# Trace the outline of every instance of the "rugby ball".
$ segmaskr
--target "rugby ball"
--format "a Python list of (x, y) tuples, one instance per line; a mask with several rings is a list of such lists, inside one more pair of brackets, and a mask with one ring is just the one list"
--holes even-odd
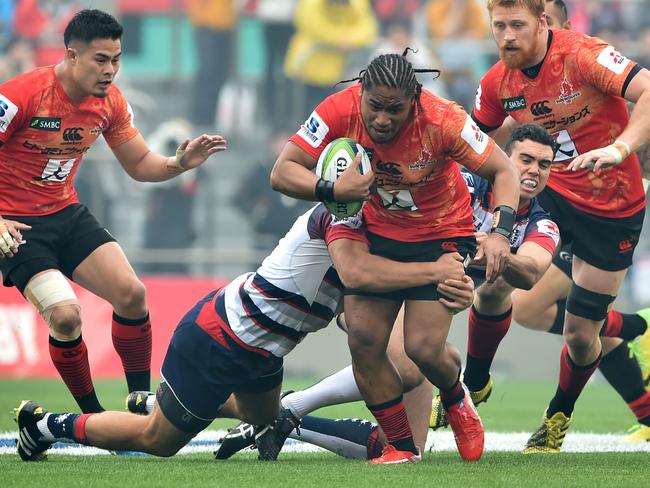
[[(348, 138), (338, 138), (329, 143), (324, 149), (320, 155), (316, 169), (316, 174), (321, 178), (325, 180), (335, 182), (353, 161), (357, 154), (361, 152), (361, 160), (358, 170), (360, 174), (365, 174), (371, 171), (371, 166), (370, 161), (365, 151), (362, 146), (352, 139)], [(343, 218), (350, 217), (358, 213), (362, 208), (365, 202), (324, 202), (324, 204), (330, 212), (338, 218)]]

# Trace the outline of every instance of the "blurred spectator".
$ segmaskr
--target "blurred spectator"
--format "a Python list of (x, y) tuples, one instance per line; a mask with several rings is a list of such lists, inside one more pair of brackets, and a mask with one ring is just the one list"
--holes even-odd
[(437, 39), (454, 39), (458, 38), (471, 39), (481, 39), (487, 37), (489, 31), (485, 5), (480, 0), (429, 0), (426, 11), (428, 27), (432, 38)]
[(35, 62), (37, 66), (55, 64), (62, 60), (65, 53), (65, 47), (61, 42), (64, 29), (74, 15), (80, 8), (77, 2), (69, 0), (17, 0), (15, 8), (14, 29), (17, 36), (31, 40), (35, 43)]
[(635, 57), (636, 61), (644, 67), (650, 70), (650, 25), (639, 35), (639, 40), (637, 45), (639, 50), (638, 56)]
[[(308, 202), (291, 198), (273, 190), (269, 181), (271, 168), (292, 133), (287, 131), (281, 131), (274, 134), (269, 141), (266, 154), (251, 167), (241, 180), (241, 185), (234, 194), (233, 206), (241, 212), (244, 219), (250, 222), (254, 233), (253, 248), (262, 251), (270, 251), (286, 233), (297, 217), (307, 210), (315, 202)], [(256, 269), (260, 263), (252, 263), (250, 269)]]
[[(428, 47), (426, 40), (418, 40), (413, 38), (410, 27), (410, 21), (406, 19), (392, 20), (386, 24), (386, 32), (385, 37), (378, 45), (370, 58), (371, 59), (381, 54), (402, 54), (406, 48), (411, 48), (406, 57), (416, 69), (441, 69), (439, 60)], [(435, 94), (442, 97), (447, 98), (447, 89), (444, 80), (440, 78), (436, 78), (431, 74), (425, 74), (418, 77), (419, 80), (423, 87)]]
[(32, 41), (26, 39), (14, 38), (7, 43), (5, 54), (0, 59), (0, 84), (16, 76), (32, 69), (36, 67), (34, 46)]
[(13, 25), (14, 19), (14, 0), (0, 0), (0, 48), (4, 48), (10, 40), (14, 38), (14, 29)]
[(369, 0), (299, 0), (295, 17), (296, 32), (291, 40), (285, 61), (285, 73), (291, 78), (297, 80), (304, 85), (307, 111), (313, 109), (319, 102), (333, 91), (333, 85), (340, 81), (355, 49), (372, 46), (377, 36), (377, 23), (370, 6)]
[(591, 25), (590, 28), (591, 35), (601, 38), (615, 45), (620, 45), (621, 41), (626, 41), (629, 37), (626, 30), (623, 15), (623, 8), (620, 1), (616, 0), (590, 0)]
[(234, 38), (236, 19), (235, 0), (188, 0), (188, 9), (190, 20), (194, 26), (198, 61), (197, 71), (192, 92), (189, 115), (191, 122), (201, 130), (214, 128), (217, 102), (220, 91), (233, 67), (234, 51)]
[[(188, 171), (177, 177), (154, 185), (147, 185), (148, 191), (147, 214), (145, 218), (144, 247), (150, 249), (186, 249), (192, 246), (197, 234), (193, 226), (192, 218), (194, 202), (203, 169), (197, 167), (197, 171)], [(186, 120), (177, 119), (164, 122), (151, 134), (147, 137), (147, 141), (152, 151), (168, 154), (174, 154), (177, 148), (192, 131), (191, 126)], [(152, 273), (187, 274), (189, 270), (186, 263), (166, 263), (147, 264), (141, 267), (142, 272)]]
[(264, 81), (261, 88), (262, 101), (267, 122), (271, 125), (271, 129), (276, 131), (278, 127), (285, 126), (293, 115), (292, 105), (293, 95), (289, 81), (284, 73), (283, 66), (284, 60), (291, 37), (295, 31), (293, 22), (296, 0), (259, 0), (257, 6), (257, 16), (263, 23), (267, 60)]
[(426, 9), (427, 25), (435, 46), (436, 54), (440, 57), (442, 66), (442, 78), (447, 84), (449, 98), (457, 102), (469, 110), (473, 104), (475, 92), (478, 81), (486, 70), (484, 50), (481, 44), (489, 31), (488, 18), (484, 0), (429, 0)]
[(381, 34), (386, 36), (389, 26), (395, 22), (408, 23), (409, 31), (414, 19), (419, 13), (423, 5), (423, 0), (373, 0), (372, 2), (374, 11), (377, 18), (381, 25)]
[(572, 25), (572, 29), (579, 32), (587, 33), (591, 33), (591, 8), (590, 4), (593, 0), (573, 0), (567, 4), (569, 12), (569, 16)]

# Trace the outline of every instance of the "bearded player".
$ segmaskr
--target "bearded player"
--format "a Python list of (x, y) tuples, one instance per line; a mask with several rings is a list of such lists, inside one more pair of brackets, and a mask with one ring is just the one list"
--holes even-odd
[[(537, 122), (553, 133), (560, 146), (555, 158), (548, 186), (539, 196), (540, 202), (559, 226), (564, 243), (571, 243), (573, 251), (572, 284), (567, 300), (564, 332), (566, 343), (561, 355), (560, 381), (557, 390), (544, 415), (542, 424), (526, 444), (525, 453), (558, 452), (569, 427), (576, 400), (584, 386), (599, 364), (602, 352), (599, 331), (632, 261), (633, 252), (639, 238), (645, 210), (645, 200), (638, 160), (633, 152), (647, 143), (650, 136), (650, 73), (601, 40), (571, 31), (548, 29), (544, 0), (489, 0), (488, 5), (493, 33), (498, 46), (501, 60), (491, 68), (480, 84), (472, 117), (481, 128), (489, 133), (497, 129), (508, 115), (520, 123)], [(636, 104), (629, 118), (625, 99)]]

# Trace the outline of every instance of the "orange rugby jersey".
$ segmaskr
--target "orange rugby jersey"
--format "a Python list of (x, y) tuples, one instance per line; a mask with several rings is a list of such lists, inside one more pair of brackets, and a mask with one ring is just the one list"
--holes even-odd
[(408, 242), (413, 242), (473, 235), (474, 230), (469, 194), (460, 173), (456, 160), (471, 171), (478, 170), (494, 150), (494, 142), (482, 132), (460, 106), (423, 90), (421, 96), (422, 111), (417, 109), (393, 139), (386, 144), (376, 144), (368, 134), (360, 114), (361, 87), (358, 83), (325, 99), (290, 140), (316, 159), (328, 143), (340, 137), (349, 137), (361, 144), (368, 152), (376, 179), (377, 190), (363, 208), (368, 231), (387, 238)]
[(121, 145), (137, 135), (139, 131), (134, 127), (131, 108), (117, 87), (112, 84), (105, 98), (89, 97), (80, 104), (74, 104), (69, 98), (55, 75), (53, 65), (28, 72), (0, 85), (0, 215), (34, 216), (50, 214), (79, 201), (73, 185), (73, 179), (82, 158), (101, 133), (112, 148)]
[(621, 54), (616, 49), (600, 39), (567, 30), (553, 30), (550, 48), (538, 74), (533, 80), (519, 70), (509, 69), (499, 60), (481, 80), (472, 117), (487, 131), (499, 127), (508, 114), (520, 123), (539, 123), (555, 136), (560, 146), (553, 164), (548, 186), (565, 197), (573, 206), (584, 212), (611, 218), (631, 216), (645, 207), (645, 196), (642, 186), (640, 167), (637, 156), (633, 154), (619, 165), (595, 173), (589, 170), (567, 171), (565, 166), (578, 155), (611, 144), (628, 124), (628, 113), (623, 95), (630, 81), (640, 69), (638, 65)]

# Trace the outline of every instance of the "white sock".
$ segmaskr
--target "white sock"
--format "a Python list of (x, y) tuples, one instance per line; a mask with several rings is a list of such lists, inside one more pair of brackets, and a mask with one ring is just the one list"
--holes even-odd
[(36, 425), (38, 429), (42, 436), (40, 439), (34, 439), (36, 440), (52, 442), (56, 441), (56, 439), (51, 432), (47, 424), (48, 422), (48, 418), (52, 415), (49, 411), (41, 420), (37, 421)]
[(156, 403), (156, 394), (152, 393), (147, 396), (146, 401), (146, 409), (148, 414), (150, 414), (153, 410)]
[(367, 448), (352, 441), (335, 436), (325, 434), (300, 428), (300, 434), (294, 429), (289, 435), (290, 438), (312, 444), (349, 459), (367, 460)]
[(349, 366), (330, 376), (325, 378), (318, 383), (310, 387), (305, 390), (292, 393), (282, 398), (281, 403), (283, 407), (290, 409), (295, 416), (300, 419), (306, 415), (322, 407), (363, 400), (353, 375), (352, 366)]

